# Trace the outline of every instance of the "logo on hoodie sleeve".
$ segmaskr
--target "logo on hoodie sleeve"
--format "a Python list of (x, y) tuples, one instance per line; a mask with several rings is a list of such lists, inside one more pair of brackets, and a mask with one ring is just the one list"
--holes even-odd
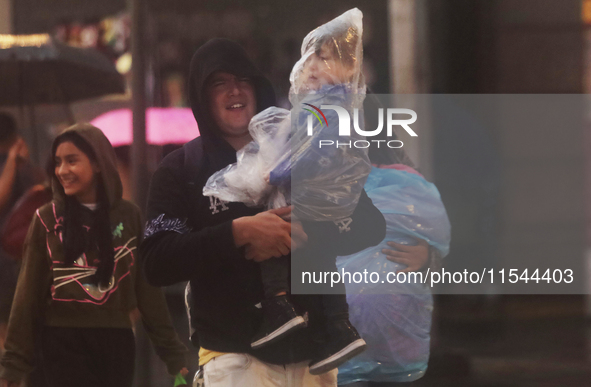
[(187, 219), (182, 220), (177, 218), (165, 218), (165, 214), (161, 214), (157, 217), (147, 222), (145, 227), (144, 238), (147, 238), (157, 233), (164, 231), (173, 231), (182, 234), (188, 233), (190, 229), (187, 225)]

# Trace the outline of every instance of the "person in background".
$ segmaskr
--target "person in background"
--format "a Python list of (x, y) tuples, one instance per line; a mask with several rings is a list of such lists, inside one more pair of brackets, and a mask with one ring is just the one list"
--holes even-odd
[[(440, 268), (442, 258), (449, 252), (450, 226), (447, 214), (436, 187), (425, 180), (417, 170), (403, 148), (370, 147), (369, 154), (373, 167), (365, 187), (374, 204), (384, 213), (387, 223), (387, 236), (378, 246), (350, 256), (337, 258), (339, 270), (358, 271), (365, 269), (369, 271), (388, 272), (434, 271)], [(368, 351), (339, 368), (339, 386), (354, 387), (392, 387), (407, 384), (425, 375), (430, 353), (430, 336), (433, 302), (430, 289), (420, 284), (409, 283), (399, 284), (383, 285), (347, 285), (347, 299), (350, 304), (351, 319), (368, 343)], [(367, 127), (372, 128), (378, 123), (372, 121), (376, 115), (372, 113), (382, 106), (374, 94), (368, 94), (364, 108), (370, 111), (365, 117)], [(393, 140), (380, 133), (376, 140)]]
[[(25, 142), (18, 134), (15, 121), (12, 116), (0, 112), (0, 228), (5, 222), (8, 214), (16, 203), (26, 191), (36, 183), (42, 181), (42, 174), (29, 163), (29, 151)], [(3, 351), (6, 329), (18, 273), (18, 263), (13, 256), (7, 253), (2, 245), (0, 251), (0, 353)]]

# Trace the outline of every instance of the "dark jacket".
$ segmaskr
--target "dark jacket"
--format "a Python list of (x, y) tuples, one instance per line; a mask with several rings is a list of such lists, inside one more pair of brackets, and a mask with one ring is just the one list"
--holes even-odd
[[(317, 351), (313, 341), (313, 329), (305, 329), (288, 339), (256, 351), (251, 351), (250, 342), (261, 321), (261, 311), (254, 306), (263, 299), (263, 289), (258, 264), (245, 259), (243, 250), (235, 246), (232, 231), (232, 219), (254, 215), (262, 210), (248, 207), (241, 203), (225, 203), (211, 197), (204, 197), (202, 191), (207, 179), (215, 172), (236, 161), (236, 152), (224, 139), (218, 136), (218, 129), (210, 116), (204, 88), (207, 78), (217, 70), (251, 78), (256, 88), (257, 108), (260, 112), (275, 103), (274, 93), (270, 83), (249, 60), (244, 50), (236, 43), (223, 39), (215, 39), (208, 42), (197, 51), (192, 60), (189, 90), (192, 108), (200, 130), (201, 136), (168, 155), (162, 162), (151, 180), (147, 212), (148, 222), (141, 250), (148, 281), (155, 285), (164, 286), (190, 280), (191, 292), (191, 325), (197, 332), (192, 338), (195, 344), (214, 351), (248, 353), (270, 363), (283, 364), (310, 359)], [(355, 252), (384, 238), (385, 224), (382, 216), (365, 196), (364, 206), (369, 204), (375, 226), (369, 229), (362, 246), (355, 246)], [(312, 245), (321, 240), (340, 237), (339, 228), (333, 223), (303, 225)], [(308, 311), (319, 307), (307, 296), (294, 296), (294, 302), (299, 303)], [(348, 247), (336, 244), (336, 250)]]
[[(66, 265), (62, 241), (63, 231), (64, 193), (55, 177), (52, 182), (55, 199), (37, 210), (28, 232), (22, 264), (10, 318), (4, 356), (1, 361), (4, 371), (0, 376), (11, 381), (19, 381), (33, 368), (34, 350), (34, 335), (40, 326), (88, 328), (132, 328), (130, 313), (137, 307), (141, 313), (143, 322), (160, 358), (166, 363), (169, 373), (176, 374), (186, 365), (186, 347), (180, 342), (172, 325), (162, 290), (149, 285), (138, 268), (137, 247), (142, 236), (142, 224), (140, 209), (131, 202), (122, 199), (122, 186), (116, 167), (116, 156), (110, 143), (100, 130), (88, 124), (79, 124), (67, 129), (75, 131), (91, 145), (96, 155), (110, 205), (109, 214), (113, 235), (113, 246), (115, 253), (115, 265), (111, 286), (107, 289), (100, 289), (92, 281), (99, 255), (97, 247), (88, 249), (71, 265)], [(85, 208), (82, 213), (84, 227), (91, 232), (93, 225), (93, 212)]]

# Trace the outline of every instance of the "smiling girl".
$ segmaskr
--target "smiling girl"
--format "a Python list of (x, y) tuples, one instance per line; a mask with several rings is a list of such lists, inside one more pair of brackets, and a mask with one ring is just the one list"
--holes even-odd
[[(1, 387), (19, 386), (24, 377), (32, 370), (35, 346), (40, 344), (45, 375), (51, 386), (132, 386), (134, 370), (135, 344), (130, 313), (137, 307), (158, 355), (166, 363), (169, 374), (185, 373), (185, 349), (173, 329), (163, 293), (145, 282), (138, 268), (137, 250), (142, 234), (140, 210), (132, 203), (122, 199), (122, 186), (116, 167), (115, 153), (109, 141), (99, 129), (87, 124), (80, 124), (67, 129), (55, 139), (52, 149), (53, 163), (53, 201), (38, 209), (29, 230), (20, 274), (10, 319), (2, 364)], [(38, 332), (40, 340), (33, 341)]]

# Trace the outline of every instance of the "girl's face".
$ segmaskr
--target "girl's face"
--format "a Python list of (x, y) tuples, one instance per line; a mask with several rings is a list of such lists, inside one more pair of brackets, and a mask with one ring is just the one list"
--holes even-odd
[(88, 158), (88, 156), (84, 153), (71, 142), (63, 142), (57, 148), (55, 155), (55, 174), (63, 188), (66, 195), (71, 196), (75, 196), (80, 203), (96, 203), (96, 175), (99, 171), (98, 166)]

